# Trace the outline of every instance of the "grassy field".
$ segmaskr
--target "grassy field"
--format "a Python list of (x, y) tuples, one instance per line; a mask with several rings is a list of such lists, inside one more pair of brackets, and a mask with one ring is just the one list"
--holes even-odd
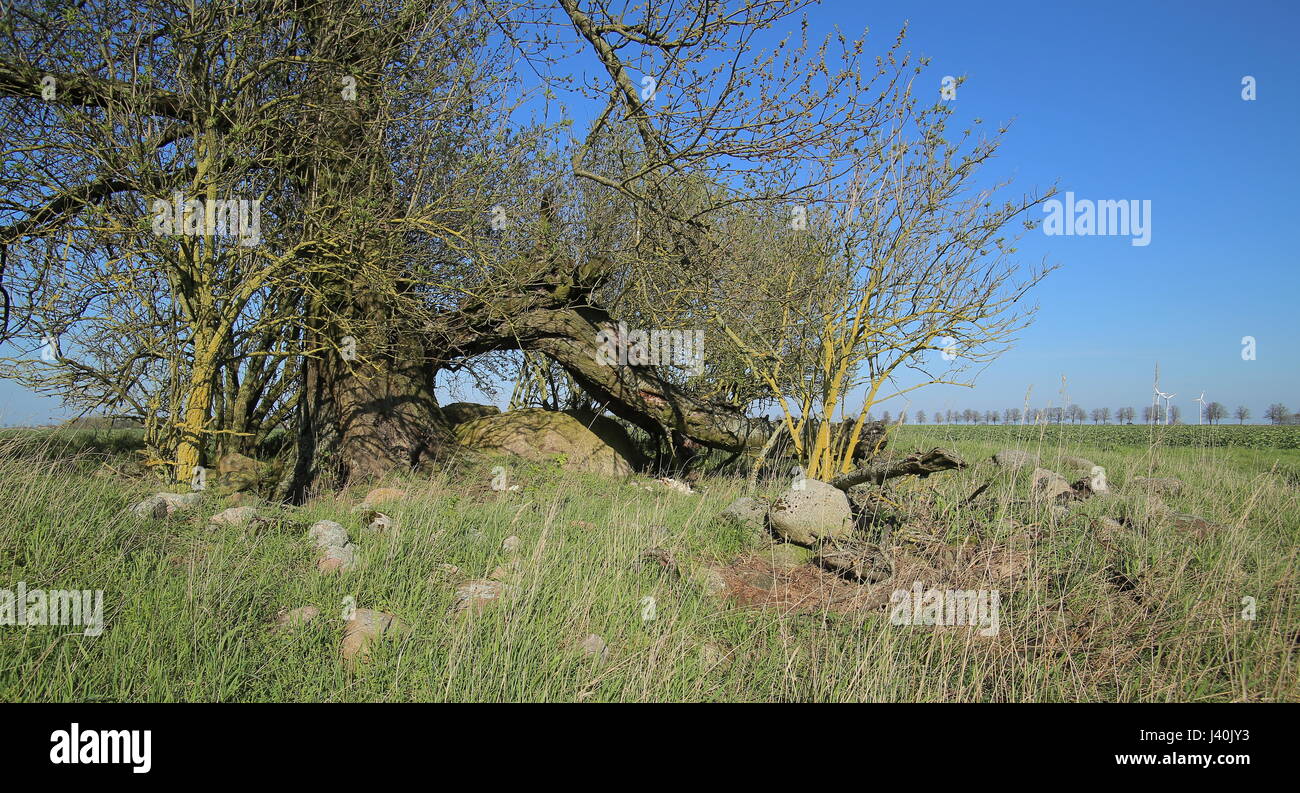
[[(949, 445), (973, 464), (965, 470), (894, 484), (884, 492), (905, 531), (896, 531), (897, 554), (935, 559), (971, 549), (1019, 554), (1022, 569), (990, 584), (1001, 591), (1001, 630), (989, 638), (965, 629), (891, 625), (886, 611), (774, 603), (764, 606), (707, 592), (697, 572), (755, 558), (768, 540), (716, 518), (745, 487), (737, 478), (705, 478), (696, 496), (561, 470), (556, 466), (506, 462), (515, 491), (492, 490), (492, 460), (385, 482), (409, 493), (388, 509), (398, 527), (373, 532), (351, 511), (368, 489), (361, 487), (292, 509), (263, 506), (276, 521), (260, 529), (207, 529), (207, 517), (229, 504), (214, 496), (199, 510), (160, 521), (141, 521), (123, 512), (159, 486), (119, 464), (128, 449), (13, 432), (0, 441), (0, 588), (103, 589), (106, 627), (101, 636), (80, 636), (74, 628), (0, 626), (0, 701), (42, 701), (684, 701), (1298, 701), (1296, 551), (1300, 528), (1300, 450), (1167, 443), (1120, 428), (1039, 433), (1033, 428), (900, 427), (893, 448)], [(1117, 495), (1081, 502), (1062, 517), (1028, 500), (1028, 477), (992, 467), (988, 455), (1009, 446), (1037, 452), (1051, 468), (1066, 454), (1082, 455), (1105, 467)], [(350, 601), (397, 615), (403, 629), (375, 645), (369, 661), (352, 668), (340, 660), (341, 616)], [(333, 577), (319, 573), (303, 525), (329, 518), (345, 524), (358, 548), (359, 568)], [(1202, 538), (1173, 529), (1160, 505), (1125, 484), (1137, 476), (1177, 477), (1187, 484), (1181, 495), (1164, 497), (1169, 508), (1219, 524)], [(459, 579), (483, 577), (504, 564), (510, 596), (479, 614), (448, 614)], [(271, 630), (276, 613), (311, 604), (323, 615), (294, 631)], [(671, 551), (683, 574), (676, 577), (635, 562), (651, 546)], [(606, 657), (584, 653), (579, 644), (592, 633), (609, 645)], [(1124, 531), (1102, 531), (1102, 517), (1124, 517)], [(1243, 597), (1257, 601), (1256, 619), (1243, 619)], [(501, 546), (511, 535), (521, 542), (513, 555)], [(990, 488), (969, 504), (966, 497), (986, 482)]]

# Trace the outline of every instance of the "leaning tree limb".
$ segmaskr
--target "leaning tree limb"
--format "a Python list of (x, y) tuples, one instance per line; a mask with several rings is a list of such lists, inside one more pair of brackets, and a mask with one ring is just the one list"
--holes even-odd
[(909, 475), (916, 475), (922, 478), (941, 471), (966, 468), (968, 464), (954, 452), (937, 447), (927, 452), (917, 452), (899, 460), (881, 460), (831, 479), (828, 484), (845, 491), (854, 486), (869, 483), (880, 485), (889, 479)]

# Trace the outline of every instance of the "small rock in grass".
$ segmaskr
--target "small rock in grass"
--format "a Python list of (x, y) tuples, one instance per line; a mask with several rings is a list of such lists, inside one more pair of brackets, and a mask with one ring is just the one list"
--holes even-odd
[(596, 634), (589, 634), (583, 641), (580, 646), (583, 653), (599, 660), (604, 660), (608, 655), (608, 647), (603, 638)]
[(378, 512), (374, 512), (369, 516), (368, 528), (373, 531), (383, 532), (392, 530), (395, 526), (395, 520), (390, 516), (384, 513)]
[(257, 507), (251, 506), (229, 508), (212, 516), (208, 521), (209, 528), (241, 526), (246, 525), (257, 517)]
[(161, 519), (192, 508), (200, 504), (202, 500), (202, 492), (196, 492), (183, 494), (162, 492), (154, 495), (140, 502), (132, 507), (132, 512), (139, 517), (147, 519)]
[(318, 547), (325, 548), (333, 546), (342, 546), (348, 544), (349, 538), (346, 529), (340, 524), (334, 521), (322, 520), (313, 524), (308, 531), (308, 536), (312, 538)]
[(706, 566), (695, 567), (691, 572), (690, 580), (710, 595), (718, 595), (725, 594), (727, 590), (727, 583), (721, 572), (714, 568)]
[(768, 512), (768, 518), (774, 532), (787, 541), (809, 546), (819, 540), (846, 537), (854, 528), (850, 505), (846, 494), (841, 490), (827, 483), (811, 479), (804, 479), (789, 489), (773, 503)]
[(406, 498), (407, 494), (406, 491), (395, 488), (377, 488), (370, 491), (362, 502), (364, 506), (373, 508), (383, 503), (393, 501), (399, 501)]
[(1059, 495), (1072, 493), (1072, 489), (1064, 477), (1048, 469), (1036, 468), (1032, 476), (1034, 495), (1038, 498), (1045, 500), (1055, 499)]
[(368, 659), (374, 642), (381, 638), (396, 633), (400, 628), (400, 624), (394, 615), (369, 609), (357, 609), (351, 614), (352, 618), (345, 623), (341, 652), (343, 659), (351, 666)]
[(276, 632), (289, 632), (310, 622), (319, 616), (321, 610), (315, 606), (303, 606), (277, 614), (273, 628)]
[(508, 553), (513, 553), (517, 551), (520, 545), (520, 539), (516, 536), (513, 535), (502, 541), (502, 550)]
[(325, 548), (325, 554), (317, 561), (317, 568), (321, 573), (328, 574), (349, 571), (355, 567), (355, 547), (351, 542), (341, 546), (329, 546)]
[(764, 531), (766, 525), (767, 507), (756, 499), (749, 497), (742, 497), (735, 500), (725, 509), (718, 516), (720, 520), (746, 530), (756, 533), (760, 533)]
[(507, 590), (507, 585), (501, 581), (480, 579), (467, 582), (457, 588), (450, 611), (453, 614), (462, 612), (479, 613), (489, 606), (499, 601)]

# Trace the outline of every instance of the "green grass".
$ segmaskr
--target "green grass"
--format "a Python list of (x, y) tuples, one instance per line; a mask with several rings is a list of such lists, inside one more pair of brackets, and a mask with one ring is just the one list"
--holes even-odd
[[(945, 427), (903, 428), (891, 441), (895, 449), (951, 445), (976, 464), (966, 470), (893, 485), (887, 496), (950, 542), (1012, 543), (998, 519), (1006, 514), (1041, 527), (1026, 579), (1002, 587), (1002, 633), (990, 640), (962, 631), (893, 626), (884, 612), (793, 612), (745, 607), (633, 564), (649, 546), (667, 547), (684, 565), (721, 564), (762, 542), (714, 518), (744, 487), (743, 481), (706, 479), (698, 496), (637, 489), (618, 481), (512, 461), (509, 474), (523, 492), (494, 492), (488, 463), (392, 481), (412, 494), (389, 510), (400, 526), (389, 534), (370, 532), (349, 511), (366, 487), (279, 512), (283, 520), (262, 530), (207, 530), (206, 517), (227, 505), (216, 498), (195, 513), (154, 523), (124, 516), (123, 509), (157, 489), (152, 481), (104, 473), (101, 453), (12, 437), (0, 445), (0, 588), (103, 589), (107, 627), (99, 637), (78, 636), (70, 628), (0, 626), (0, 701), (298, 701), (842, 701), (1222, 701), (1298, 700), (1295, 558), (1300, 511), (1294, 480), (1297, 450), (1109, 444), (1099, 432), (1076, 444), (1022, 434), (1018, 446), (1042, 453), (1048, 466), (1060, 454), (1080, 454), (1105, 467), (1120, 494), (1133, 476), (1176, 476), (1189, 485), (1169, 506), (1223, 523), (1226, 528), (1198, 541), (1163, 525), (1143, 501), (1128, 497), (1084, 502), (1063, 521), (1023, 504), (1027, 477), (994, 469), (986, 457), (1017, 438), (1010, 432), (978, 438)], [(510, 561), (500, 542), (513, 534), (521, 539), (518, 583), (511, 599), (477, 616), (448, 614), (455, 586), (441, 566), (451, 564), (475, 579)], [(353, 671), (340, 661), (341, 615), (350, 596), (358, 606), (395, 613), (406, 628)], [(319, 575), (301, 525), (326, 517), (347, 525), (363, 564), (342, 576)], [(291, 634), (268, 629), (278, 610), (318, 606), (323, 616)], [(1127, 514), (1139, 528), (1107, 544), (1098, 540), (1095, 518)], [(576, 647), (591, 632), (610, 645), (603, 664)], [(1244, 596), (1258, 599), (1257, 620), (1239, 618)], [(1116, 570), (1137, 584), (1133, 595), (1114, 586)], [(644, 597), (655, 597), (656, 619), (642, 620)], [(963, 498), (985, 481), (992, 487), (972, 505)]]

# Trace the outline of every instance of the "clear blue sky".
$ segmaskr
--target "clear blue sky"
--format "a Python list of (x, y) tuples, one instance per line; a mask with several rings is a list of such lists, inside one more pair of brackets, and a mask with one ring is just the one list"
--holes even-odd
[[(1034, 405), (1058, 404), (1061, 375), (1068, 377), (1070, 400), (1089, 408), (1148, 405), (1153, 364), (1160, 361), (1164, 391), (1176, 392), (1186, 420), (1195, 421), (1196, 393), (1229, 406), (1247, 405), (1259, 421), (1267, 404), (1280, 401), (1300, 411), (1300, 262), (1293, 239), (1300, 222), (1300, 49), (1293, 40), (1300, 25), (1300, 2), (1213, 2), (1151, 3), (1115, 0), (1082, 3), (862, 2), (829, 2), (810, 11), (810, 28), (817, 34), (839, 26), (848, 36), (870, 26), (869, 52), (883, 51), (905, 19), (910, 21), (907, 50), (934, 59), (927, 73), (937, 97), (943, 75), (966, 75), (954, 105), (959, 120), (980, 116), (987, 123), (1015, 119), (997, 160), (986, 167), (985, 178), (1013, 176), (1015, 190), (1057, 185), (1081, 198), (1151, 200), (1151, 243), (1137, 248), (1124, 237), (1046, 237), (1041, 230), (1027, 235), (1020, 246), (1024, 262), (1048, 261), (1062, 265), (1035, 293), (1042, 311), (1017, 346), (982, 374), (974, 390), (938, 386), (912, 394), (910, 409), (999, 409), (1021, 405), (1027, 387), (1034, 386)], [(59, 412), (57, 405), (0, 382), (0, 423), (40, 421)], [(1250, 335), (1257, 341), (1257, 360), (1241, 360), (1241, 338)], [(1241, 100), (1244, 75), (1256, 78), (1257, 100)]]
[[(1149, 199), (1152, 203), (1152, 243), (1138, 248), (1122, 237), (1046, 237), (1040, 230), (1026, 236), (1020, 250), (1026, 263), (1045, 257), (1061, 266), (1036, 292), (1042, 310), (1017, 347), (983, 373), (974, 390), (938, 386), (912, 394), (912, 407), (996, 409), (1021, 405), (1027, 386), (1034, 386), (1034, 404), (1060, 403), (1060, 377), (1067, 376), (1071, 400), (1089, 408), (1149, 405), (1153, 364), (1160, 360), (1163, 391), (1176, 393), (1186, 419), (1195, 421), (1197, 393), (1232, 408), (1244, 403), (1258, 420), (1267, 405), (1278, 400), (1300, 410), (1300, 287), (1300, 261), (1295, 248), (1300, 174), (1300, 48), (1294, 43), (1300, 8), (1295, 2), (880, 3), (831, 2), (820, 13), (847, 29), (867, 24), (882, 38), (908, 19), (910, 49), (933, 58), (934, 75), (967, 75), (955, 103), (959, 118), (1016, 119), (991, 173), (1014, 176), (1019, 187), (1052, 185), (1092, 199)], [(1246, 74), (1256, 77), (1257, 100), (1243, 102), (1241, 80)], [(1257, 339), (1257, 360), (1242, 361), (1241, 338)]]

